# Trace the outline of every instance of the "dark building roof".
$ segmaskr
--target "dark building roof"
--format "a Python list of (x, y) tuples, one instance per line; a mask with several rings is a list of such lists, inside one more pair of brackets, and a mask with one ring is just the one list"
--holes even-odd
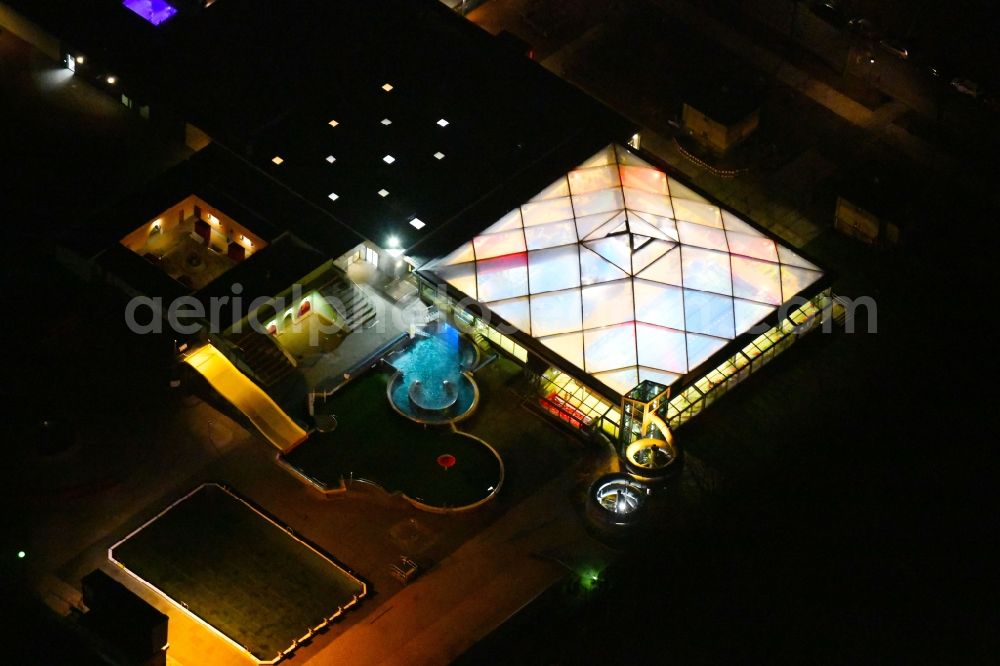
[[(218, 303), (220, 331), (249, 314), (251, 302), (258, 300), (259, 307), (264, 299), (273, 298), (320, 266), (328, 258), (291, 235), (287, 234), (278, 238), (267, 247), (255, 253), (248, 259), (222, 275), (195, 295), (204, 306), (206, 313), (212, 313), (213, 299)], [(234, 300), (233, 295), (238, 295), (240, 300)]]
[[(84, 3), (61, 0), (13, 0), (15, 4), (88, 57), (78, 75), (115, 73), (117, 88), (156, 108), (164, 104), (337, 220), (384, 247), (391, 235), (406, 249), (446, 227), (450, 233), (474, 233), (452, 226), (487, 196), (528, 169), (543, 173), (540, 185), (610, 140), (624, 140), (633, 129), (616, 114), (433, 0), (384, 0), (374, 3), (315, 0), (220, 0), (204, 11), (183, 11), (156, 27), (111, 0)], [(415, 216), (427, 225), (419, 230), (408, 224)]]
[(701, 112), (713, 120), (727, 126), (744, 120), (761, 106), (763, 99), (763, 92), (759, 87), (733, 80), (726, 82), (719, 78), (709, 77), (699, 86), (693, 88), (685, 98), (685, 103)]

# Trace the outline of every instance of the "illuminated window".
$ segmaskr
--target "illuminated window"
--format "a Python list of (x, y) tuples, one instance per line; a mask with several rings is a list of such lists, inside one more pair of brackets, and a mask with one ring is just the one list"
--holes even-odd
[(384, 118), (381, 122), (382, 125), (387, 126), (391, 125), (392, 121), (388, 118)]
[(443, 159), (446, 156), (441, 152), (436, 152), (435, 154), (434, 152), (434, 157), (439, 160)]
[(426, 224), (418, 218), (414, 218), (408, 223), (412, 226), (418, 230), (422, 229)]
[(384, 189), (379, 189), (378, 194), (383, 198), (388, 196), (389, 192), (388, 191)]
[(387, 155), (383, 157), (383, 161), (388, 164), (392, 164), (396, 161), (394, 157), (391, 155)]
[(448, 121), (442, 118), (437, 121), (437, 124), (442, 127), (446, 127), (449, 123)]
[(278, 156), (274, 156), (271, 161), (276, 165), (281, 165), (284, 161), (283, 157)]
[(393, 90), (393, 86), (389, 83), (384, 83), (386, 84), (383, 84), (382, 88), (385, 92), (389, 92)]
[(329, 155), (325, 158), (328, 163), (333, 164), (336, 160), (336, 159), (333, 155)]
[(334, 120), (330, 120), (328, 124), (332, 127), (336, 127), (339, 125), (338, 121)]
[(339, 197), (340, 196), (335, 193), (331, 192), (328, 196), (328, 198), (332, 201), (336, 201)]

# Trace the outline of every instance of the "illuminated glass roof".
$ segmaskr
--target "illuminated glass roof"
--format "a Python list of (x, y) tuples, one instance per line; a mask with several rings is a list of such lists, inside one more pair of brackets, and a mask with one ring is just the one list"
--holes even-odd
[(669, 386), (823, 275), (819, 268), (732, 214), (715, 205), (619, 145), (606, 148), (428, 268), (433, 273), (614, 390), (623, 394), (645, 379)]

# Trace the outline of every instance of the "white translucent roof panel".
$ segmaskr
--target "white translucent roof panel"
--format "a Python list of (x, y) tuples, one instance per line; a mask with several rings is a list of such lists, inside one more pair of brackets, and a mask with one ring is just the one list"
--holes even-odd
[(582, 304), (583, 328), (595, 328), (615, 324), (628, 322), (634, 320), (634, 313), (632, 291), (632, 280), (626, 279), (613, 282), (600, 283), (584, 287), (582, 291)]
[(576, 245), (567, 245), (554, 248), (529, 252), (528, 260), (530, 288), (532, 293), (538, 293), (580, 286), (580, 276), (579, 253)]
[(543, 190), (529, 201), (533, 202), (556, 198), (569, 196), (570, 193), (567, 179), (564, 177), (559, 179)]
[(569, 173), (568, 177), (571, 194), (583, 194), (616, 187), (620, 185), (618, 168), (616, 164), (575, 170)]
[(734, 296), (777, 306), (782, 303), (781, 292), (781, 282), (778, 264), (734, 255), (731, 260)]
[(619, 210), (624, 208), (624, 197), (620, 187), (571, 196), (573, 207), (577, 215), (588, 215)]
[(615, 149), (615, 145), (609, 145), (598, 152), (579, 166), (580, 169), (611, 164), (616, 164), (618, 161), (616, 157)]
[(741, 255), (773, 262), (778, 262), (778, 257), (775, 243), (770, 238), (733, 231), (727, 231), (726, 235), (730, 252), (736, 255)]
[(630, 166), (620, 166), (620, 177), (623, 187), (663, 195), (668, 194), (666, 174), (652, 167)]
[(640, 246), (633, 248), (632, 259), (632, 270), (633, 274), (640, 272), (654, 262), (676, 247), (676, 243), (655, 238), (645, 240)]
[(637, 277), (666, 284), (677, 285), (683, 285), (683, 278), (681, 264), (681, 248), (675, 248), (654, 262), (644, 269), (637, 273)]
[(584, 346), (585, 368), (587, 372), (594, 373), (636, 365), (635, 326), (632, 322), (598, 329), (589, 329), (584, 331)]
[(625, 204), (628, 209), (666, 217), (673, 217), (674, 210), (668, 196), (661, 194), (655, 194), (644, 190), (628, 188), (623, 188)]
[(575, 217), (569, 196), (524, 204), (521, 208), (523, 223), (526, 227), (564, 220), (571, 220)]
[(534, 250), (570, 244), (575, 246), (577, 239), (575, 224), (573, 220), (569, 220), (536, 226), (527, 227), (523, 230), (528, 250)]
[(638, 361), (640, 365), (664, 370), (679, 374), (687, 372), (687, 358), (686, 337), (683, 331), (675, 330), (641, 323), (637, 323), (637, 333)]
[(635, 279), (633, 286), (635, 309), (635, 317), (637, 321), (655, 324), (680, 330), (684, 330), (684, 303), (681, 288), (640, 279)]
[(639, 372), (639, 382), (648, 380), (665, 386), (669, 386), (679, 379), (682, 373), (672, 373), (640, 365), (638, 368)]
[(732, 289), (730, 266), (730, 257), (728, 253), (687, 246), (681, 247), (684, 286), (703, 291), (708, 291), (723, 294), (732, 294)]
[[(513, 326), (520, 330), (528, 330), (530, 327), (530, 313), (529, 300), (527, 296), (517, 298), (487, 303), (488, 307), (495, 313), (501, 317)], [(491, 325), (496, 325), (491, 322)]]
[(740, 299), (734, 299), (734, 308), (736, 328), (737, 335), (742, 334), (769, 315), (776, 309), (772, 306), (752, 301)]
[(771, 325), (778, 307), (822, 277), (820, 269), (735, 215), (716, 206), (622, 146), (609, 146), (541, 191), (428, 268), (457, 289), (481, 301), (510, 324), (615, 391), (627, 392), (642, 378), (669, 385), (694, 370), (738, 335), (753, 333), (756, 323)]
[(620, 268), (624, 271), (631, 273), (631, 250), (627, 235), (623, 235), (609, 236), (596, 240), (584, 242), (584, 246)]
[(636, 386), (639, 382), (637, 369), (633, 367), (606, 372), (594, 373), (594, 377), (616, 391), (623, 394), (626, 393)]
[(582, 330), (581, 307), (581, 298), (579, 289), (568, 290), (532, 295), (530, 301), (531, 330), (530, 334), (536, 337), (540, 337)]
[(583, 348), (583, 336), (582, 332), (574, 332), (576, 333), (563, 334), (540, 338), (538, 340), (577, 367), (582, 369), (584, 365)]
[(579, 246), (579, 253), (581, 277), (582, 284), (591, 284), (616, 280), (628, 277), (628, 273), (619, 267), (584, 246)]
[(520, 230), (522, 227), (521, 212), (521, 208), (516, 208), (508, 213), (495, 223), (483, 231), (480, 235), (485, 234), (496, 233), (513, 230)]
[(522, 252), (526, 250), (524, 234), (520, 228), (514, 230), (488, 234), (475, 237), (473, 241), (475, 256), (479, 260)]
[(438, 261), (438, 266), (444, 266), (461, 263), (469, 262), (475, 260), (475, 256), (472, 242), (467, 242), (460, 246), (455, 250)]
[(715, 228), (689, 222), (677, 220), (677, 228), (681, 243), (699, 247), (724, 251), (728, 250), (726, 234), (722, 229)]
[(687, 337), (688, 361), (689, 370), (693, 370), (698, 366), (703, 363), (713, 354), (725, 346), (727, 340), (688, 332)]
[(716, 206), (706, 203), (675, 198), (673, 201), (674, 217), (678, 220), (683, 220), (712, 227), (723, 228), (721, 210)]
[(587, 237), (595, 231), (620, 215), (624, 220), (625, 211), (613, 211), (590, 215), (578, 215), (575, 220), (577, 229), (577, 235), (579, 239), (583, 239)]
[(818, 271), (792, 266), (781, 266), (781, 278), (783, 295), (785, 301), (789, 300), (797, 293), (819, 279), (822, 274)]
[(435, 273), (441, 278), (461, 292), (474, 298), (478, 298), (476, 283), (476, 266), (473, 262), (448, 266), (441, 266), (434, 269)]
[(527, 257), (525, 253), (521, 253), (496, 258), (478, 261), (476, 267), (477, 277), (478, 299), (483, 302), (500, 300), (528, 294)]
[(688, 331), (710, 335), (721, 338), (732, 339), (735, 335), (733, 299), (729, 297), (713, 293), (684, 289), (685, 315), (685, 326)]
[(673, 179), (668, 179), (668, 187), (671, 197), (675, 199), (684, 199), (692, 201), (707, 202), (707, 199), (698, 194), (688, 187)]

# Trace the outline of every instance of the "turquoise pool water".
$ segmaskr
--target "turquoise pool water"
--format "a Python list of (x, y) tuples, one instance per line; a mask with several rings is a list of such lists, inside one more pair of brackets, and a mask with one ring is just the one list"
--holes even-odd
[(445, 423), (469, 414), (476, 402), (478, 391), (473, 380), (463, 372), (473, 368), (478, 359), (477, 349), (453, 327), (442, 322), (422, 330), (408, 347), (393, 354), (385, 359), (397, 372), (390, 382), (388, 389), (389, 398), (396, 409), (409, 418), (426, 423)]

